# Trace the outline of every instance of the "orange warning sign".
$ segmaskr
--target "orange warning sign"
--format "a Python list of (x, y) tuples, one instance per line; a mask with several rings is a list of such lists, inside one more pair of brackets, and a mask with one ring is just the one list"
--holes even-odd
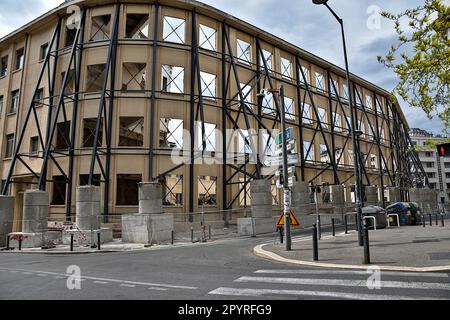
[[(299, 227), (300, 225), (299, 221), (297, 219), (292, 211), (290, 211), (290, 225), (294, 227)], [(277, 223), (277, 227), (282, 227), (285, 225), (284, 212), (283, 212), (280, 217)]]

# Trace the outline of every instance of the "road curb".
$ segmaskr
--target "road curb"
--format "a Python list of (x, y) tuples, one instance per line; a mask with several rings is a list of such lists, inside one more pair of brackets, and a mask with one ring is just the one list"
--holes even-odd
[(419, 267), (386, 266), (368, 265), (355, 265), (333, 264), (314, 262), (305, 261), (286, 258), (264, 249), (269, 244), (263, 244), (256, 246), (253, 250), (254, 254), (259, 257), (280, 262), (303, 266), (316, 267), (334, 269), (342, 269), (363, 270), (367, 270), (368, 267), (378, 267), (382, 271), (412, 272), (423, 273), (439, 272), (446, 271), (450, 271), (450, 266)]

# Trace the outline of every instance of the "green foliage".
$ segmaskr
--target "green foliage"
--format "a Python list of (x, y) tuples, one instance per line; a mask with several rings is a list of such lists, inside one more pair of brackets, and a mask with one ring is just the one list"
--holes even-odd
[[(398, 35), (398, 43), (392, 47), (385, 57), (378, 56), (378, 61), (395, 72), (399, 78), (399, 82), (394, 91), (413, 107), (422, 108), (430, 118), (439, 117), (444, 124), (446, 133), (450, 133), (450, 20), (450, 7), (445, 5), (443, 0), (424, 0), (424, 5), (396, 14), (381, 12), (382, 16), (394, 22), (396, 31)], [(407, 26), (404, 21), (408, 21)], [(413, 54), (409, 54), (412, 50)]]

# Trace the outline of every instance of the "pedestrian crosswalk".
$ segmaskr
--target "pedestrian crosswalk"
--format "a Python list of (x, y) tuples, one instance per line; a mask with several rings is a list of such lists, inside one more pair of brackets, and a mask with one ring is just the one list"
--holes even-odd
[(367, 271), (363, 270), (335, 270), (313, 269), (301, 269), (257, 270), (251, 275), (244, 275), (234, 280), (233, 286), (221, 287), (209, 292), (209, 295), (236, 297), (277, 298), (306, 299), (310, 300), (317, 299), (381, 300), (450, 300), (450, 274), (444, 273), (381, 272), (371, 268)]

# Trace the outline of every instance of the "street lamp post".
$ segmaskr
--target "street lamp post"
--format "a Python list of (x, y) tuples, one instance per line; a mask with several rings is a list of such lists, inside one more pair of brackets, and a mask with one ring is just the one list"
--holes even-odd
[(355, 190), (355, 197), (357, 208), (357, 223), (359, 227), (358, 238), (360, 246), (363, 246), (363, 242), (362, 211), (362, 185), (360, 177), (359, 156), (357, 151), (357, 142), (356, 138), (358, 134), (356, 127), (356, 121), (354, 113), (354, 108), (352, 98), (352, 94), (349, 68), (345, 36), (343, 19), (340, 18), (332, 9), (328, 4), (328, 0), (312, 0), (313, 3), (317, 5), (325, 5), (333, 15), (339, 23), (341, 27), (341, 30), (343, 45), (346, 73), (347, 86), (349, 91), (349, 102), (351, 117), (351, 131), (354, 161)]

